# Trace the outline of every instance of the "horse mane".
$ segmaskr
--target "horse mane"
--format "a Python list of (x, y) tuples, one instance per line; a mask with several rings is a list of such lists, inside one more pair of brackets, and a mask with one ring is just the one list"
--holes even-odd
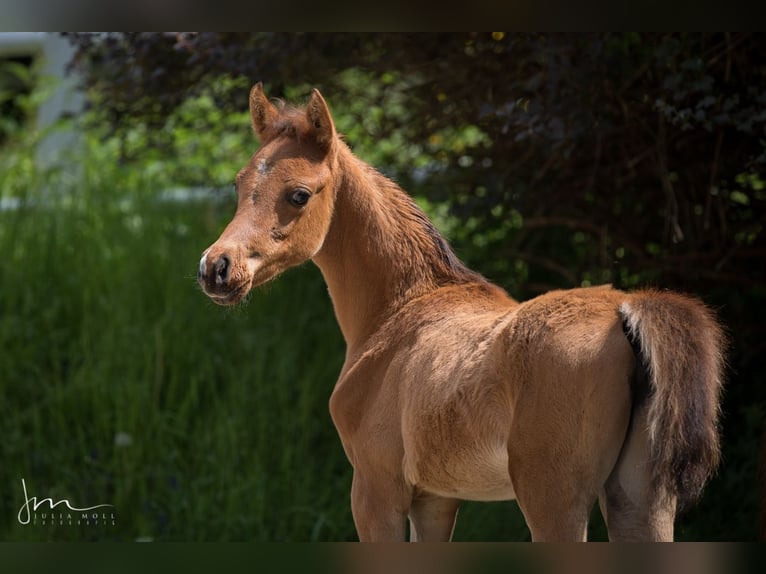
[(438, 277), (448, 283), (487, 282), (480, 274), (468, 268), (458, 257), (448, 242), (410, 195), (405, 192), (398, 184), (373, 168), (370, 168), (372, 172), (372, 179), (376, 181), (379, 188), (386, 191), (386, 196), (397, 215), (401, 216), (400, 223), (407, 224), (407, 231), (417, 246), (430, 256), (429, 261)]
[(375, 220), (368, 228), (370, 249), (386, 251), (391, 255), (392, 264), (400, 268), (399, 276), (412, 283), (422, 281), (435, 287), (471, 283), (478, 284), (489, 289), (499, 289), (491, 284), (481, 275), (465, 266), (455, 253), (447, 241), (413, 199), (395, 182), (356, 156), (340, 138), (337, 142), (339, 149), (339, 169), (343, 172), (347, 189), (361, 190), (366, 203), (362, 210), (375, 213)]

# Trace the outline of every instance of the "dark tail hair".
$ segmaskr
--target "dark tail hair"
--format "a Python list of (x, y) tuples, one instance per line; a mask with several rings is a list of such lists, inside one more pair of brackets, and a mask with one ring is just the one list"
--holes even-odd
[[(648, 381), (648, 389), (642, 400), (648, 401), (646, 422), (650, 444), (653, 489), (656, 494), (676, 496), (679, 509), (694, 501), (719, 464), (720, 458), (719, 430), (720, 394), (723, 380), (725, 336), (712, 311), (696, 299), (675, 293), (647, 290), (631, 294), (620, 306), (623, 328), (636, 353), (638, 378)], [(634, 394), (640, 401), (641, 392)]]

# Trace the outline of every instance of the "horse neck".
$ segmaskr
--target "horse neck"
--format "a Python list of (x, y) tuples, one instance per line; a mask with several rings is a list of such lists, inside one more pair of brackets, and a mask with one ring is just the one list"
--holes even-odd
[(326, 280), (339, 324), (350, 350), (365, 340), (385, 318), (408, 301), (434, 290), (441, 285), (480, 278), (461, 264), (422, 212), (400, 188), (353, 155), (345, 145), (341, 144), (338, 157), (338, 169), (342, 175), (336, 190), (333, 218), (322, 248), (314, 258)]

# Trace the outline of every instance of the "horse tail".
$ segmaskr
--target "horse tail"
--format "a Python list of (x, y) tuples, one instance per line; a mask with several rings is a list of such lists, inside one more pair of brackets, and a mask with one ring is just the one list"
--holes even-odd
[(630, 294), (620, 306), (623, 328), (636, 356), (636, 370), (634, 380), (634, 414), (639, 406), (645, 406), (646, 419), (633, 424), (645, 424), (649, 441), (651, 489), (654, 496), (675, 496), (679, 509), (694, 501), (699, 495), (706, 482), (716, 469), (720, 460), (719, 422), (721, 389), (723, 380), (725, 336), (712, 311), (697, 299), (673, 293), (648, 290)]

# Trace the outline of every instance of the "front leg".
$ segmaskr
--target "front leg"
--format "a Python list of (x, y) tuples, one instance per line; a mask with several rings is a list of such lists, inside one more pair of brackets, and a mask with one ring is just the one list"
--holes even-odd
[(354, 470), (351, 492), (351, 508), (359, 540), (363, 542), (404, 542), (406, 538), (406, 527), (407, 515), (411, 500), (411, 493), (401, 478), (382, 473), (368, 472), (364, 473)]
[(409, 514), (411, 523), (410, 541), (415, 542), (442, 541), (451, 541), (460, 501), (456, 499), (433, 496), (424, 494), (413, 499)]

